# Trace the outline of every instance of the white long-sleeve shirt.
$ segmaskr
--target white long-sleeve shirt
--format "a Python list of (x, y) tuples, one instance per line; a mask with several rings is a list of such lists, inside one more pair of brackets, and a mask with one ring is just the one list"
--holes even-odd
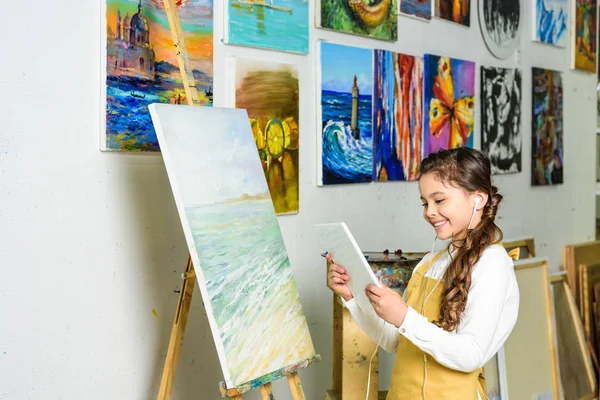
[[(431, 323), (417, 311), (410, 307), (401, 326), (398, 328), (380, 319), (372, 308), (365, 310), (361, 309), (353, 299), (348, 302), (344, 302), (358, 325), (369, 337), (377, 343), (381, 337), (380, 347), (389, 352), (395, 354), (400, 340), (409, 340), (423, 351), (431, 356), (439, 363), (449, 368), (465, 372), (470, 372), (484, 366), (497, 352), (502, 346), (516, 323), (519, 305), (519, 293), (512, 260), (501, 245), (497, 244), (487, 248), (472, 270), (471, 285), (464, 314), (458, 327), (453, 332), (447, 332)], [(442, 278), (451, 260), (447, 250), (429, 269), (425, 276), (438, 280)], [(412, 274), (433, 256), (428, 253), (415, 268)]]

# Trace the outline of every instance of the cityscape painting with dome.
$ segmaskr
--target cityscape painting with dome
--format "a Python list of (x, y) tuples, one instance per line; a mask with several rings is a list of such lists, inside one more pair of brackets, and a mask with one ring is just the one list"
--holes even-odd
[[(103, 146), (105, 150), (122, 151), (160, 151), (148, 108), (149, 104), (159, 102), (175, 104), (187, 104), (169, 25), (162, 0), (106, 0), (106, 61), (106, 128)], [(203, 105), (212, 106), (213, 58), (213, 0), (175, 0), (197, 88)]]

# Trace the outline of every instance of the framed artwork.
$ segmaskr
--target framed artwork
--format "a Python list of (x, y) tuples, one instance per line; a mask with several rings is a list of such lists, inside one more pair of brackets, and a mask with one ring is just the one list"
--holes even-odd
[(225, 13), (226, 28), (224, 38), (224, 43), (282, 51), (307, 54), (309, 47), (309, 28), (308, 1), (302, 0), (226, 0)]
[(470, 27), (470, 10), (471, 0), (435, 0), (435, 16), (439, 18), (465, 26)]
[(424, 146), (423, 157), (427, 157), (431, 153), (443, 149), (448, 149), (458, 147), (473, 147), (474, 116), (475, 100), (475, 62), (434, 55), (426, 54), (424, 58)]
[(478, 6), (479, 24), (485, 44), (489, 50), (496, 58), (503, 59), (510, 57), (518, 46), (520, 34), (520, 28), (522, 21), (522, 8), (520, 0), (478, 0)]
[(232, 58), (235, 80), (234, 107), (247, 110), (254, 139), (265, 175), (275, 210), (278, 215), (299, 212), (299, 87), (297, 70), (295, 65), (240, 58)]
[(596, 73), (597, 45), (597, 36), (598, 32), (597, 28), (598, 8), (597, 0), (573, 0), (574, 27), (573, 44), (573, 68), (593, 73)]
[[(161, 2), (154, 0), (106, 0), (104, 9), (103, 44), (104, 57), (102, 79), (104, 90), (101, 103), (103, 108), (100, 141), (100, 149), (104, 151), (155, 152), (160, 150), (148, 109), (150, 103), (185, 104), (187, 101), (166, 14)], [(213, 0), (188, 0), (184, 6), (178, 6), (178, 11), (190, 61), (201, 104), (208, 106), (212, 105), (213, 67)]]
[(398, 36), (397, 28), (398, 18), (397, 12), (398, 8), (397, 0), (380, 0), (376, 2), (370, 2), (351, 0), (318, 0), (316, 9), (317, 27), (377, 39), (392, 41), (396, 41)]
[(407, 16), (414, 17), (421, 20), (426, 21), (430, 21), (432, 16), (432, 0), (400, 0), (400, 12)]
[(522, 79), (521, 70), (481, 66), (481, 111), (482, 151), (490, 157), (492, 168), (492, 173), (499, 174), (521, 172), (522, 164), (521, 104), (522, 96)]
[(567, 24), (569, 12), (568, 0), (535, 0), (532, 25), (533, 29), (533, 40), (550, 45), (561, 47), (566, 47), (567, 37)]

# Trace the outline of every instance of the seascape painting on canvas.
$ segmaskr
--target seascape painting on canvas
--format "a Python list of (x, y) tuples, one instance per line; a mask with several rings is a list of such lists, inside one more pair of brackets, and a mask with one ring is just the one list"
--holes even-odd
[[(106, 0), (106, 83), (104, 119), (105, 125), (102, 130), (101, 149), (111, 151), (133, 151), (156, 152), (160, 151), (155, 132), (149, 115), (148, 104), (155, 103), (185, 104), (187, 100), (180, 74), (167, 17), (161, 0)], [(179, 0), (177, 6), (196, 85), (200, 96), (200, 104), (212, 105), (213, 53), (213, 0)]]
[(309, 47), (309, 25), (308, 0), (228, 0), (227, 18), (227, 33), (225, 41), (231, 44), (307, 54)]
[(522, 98), (522, 82), (521, 71), (517, 69), (510, 69), (481, 66), (481, 107), (482, 151), (490, 157), (492, 168), (492, 173), (497, 174), (521, 172), (522, 164), (521, 104)]
[(372, 1), (356, 0), (320, 0), (320, 9), (317, 7), (318, 17), (318, 26), (322, 28), (329, 29), (345, 33), (371, 37), (372, 38), (393, 41), (397, 40), (397, 26), (398, 20), (397, 11), (398, 7), (397, 0), (376, 0)]
[(427, 157), (431, 153), (441, 149), (448, 149), (458, 147), (473, 147), (475, 95), (475, 62), (434, 55), (426, 54), (424, 58), (424, 141), (423, 158)]
[(373, 50), (330, 43), (320, 42), (321, 83), (320, 92), (321, 119), (322, 127), (320, 142), (322, 155), (319, 161), (319, 166), (321, 177), (319, 184), (325, 185), (343, 183), (370, 182), (372, 175), (372, 128)]
[(534, 32), (534, 40), (544, 43), (560, 47), (565, 47), (567, 39), (567, 26), (569, 15), (569, 0), (535, 0), (535, 8), (533, 26)]
[(422, 155), (423, 91), (423, 58), (382, 50), (374, 50), (373, 121), (373, 181), (415, 180), (419, 178)]
[(532, 72), (532, 170), (531, 182), (533, 186), (559, 184), (563, 183), (563, 94), (562, 77), (560, 72), (533, 67)]
[(254, 139), (260, 158), (276, 213), (280, 214), (297, 213), (299, 208), (299, 86), (296, 68), (292, 64), (274, 63), (249, 59), (235, 58), (235, 108), (247, 110)]
[[(275, 212), (272, 204), (264, 174), (245, 110), (225, 108), (185, 107), (160, 104), (151, 105), (152, 117), (157, 130), (165, 164), (196, 273), (204, 305), (228, 388), (236, 387), (281, 369), (314, 358), (315, 352)], [(200, 125), (204, 134), (197, 134)]]

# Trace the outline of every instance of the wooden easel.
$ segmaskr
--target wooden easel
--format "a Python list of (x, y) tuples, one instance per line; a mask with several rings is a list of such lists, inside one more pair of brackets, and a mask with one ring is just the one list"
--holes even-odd
[[(159, 391), (158, 400), (170, 400), (176, 371), (195, 284), (196, 274), (190, 255), (182, 276), (183, 281), (178, 300)], [(242, 400), (242, 393), (259, 387), (263, 400), (275, 400), (271, 382), (286, 376), (293, 396), (293, 400), (306, 400), (298, 374), (298, 371), (320, 360), (320, 354), (296, 364), (286, 367), (232, 389), (227, 389), (224, 381), (219, 383), (222, 396), (238, 400)], [(179, 17), (174, 0), (164, 0), (164, 6), (170, 27), (188, 105), (201, 105), (186, 47)]]

